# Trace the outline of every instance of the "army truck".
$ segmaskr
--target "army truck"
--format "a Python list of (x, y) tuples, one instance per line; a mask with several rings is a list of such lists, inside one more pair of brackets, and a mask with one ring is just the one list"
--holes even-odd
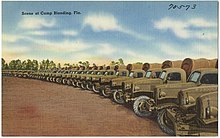
[(83, 74), (77, 75), (76, 82), (77, 87), (84, 89), (86, 89), (86, 85), (84, 88), (84, 84), (83, 84), (85, 80), (86, 77), (90, 75), (94, 74), (94, 70), (98, 69), (97, 68), (96, 66), (92, 67), (88, 67)]
[(101, 77), (99, 82), (100, 84), (100, 91), (101, 95), (102, 95), (107, 98), (108, 97), (112, 96), (111, 95), (111, 92), (110, 87), (112, 79), (123, 77), (127, 77), (129, 76), (129, 72), (131, 71), (130, 69), (132, 65), (133, 64), (128, 64), (127, 66), (123, 65), (119, 65), (118, 71), (116, 71), (115, 75), (105, 76)]
[[(167, 68), (173, 66), (171, 62), (171, 61), (166, 60), (168, 61), (164, 61), (162, 64), (154, 63), (149, 65), (147, 69), (145, 68), (144, 70), (147, 70), (146, 74), (146, 75), (142, 76), (144, 77), (136, 78), (135, 81), (136, 83), (140, 81), (141, 82), (145, 81), (146, 79), (153, 78), (158, 78), (158, 77), (161, 72), (163, 70), (159, 68)], [(113, 93), (113, 98), (116, 103), (123, 104), (125, 103), (124, 97), (124, 93), (127, 91), (131, 91), (131, 84), (134, 82), (133, 79), (129, 79), (127, 80), (123, 80), (121, 86), (122, 88), (118, 90), (115, 90)], [(152, 70), (148, 70), (150, 67), (151, 69)]]
[[(172, 106), (173, 104), (176, 100), (176, 96), (179, 91), (179, 90), (196, 86), (210, 84), (216, 84), (217, 82), (217, 78), (218, 74), (217, 69), (213, 68), (209, 65), (209, 60), (199, 59), (194, 62), (193, 72), (191, 74), (188, 80), (186, 80), (186, 75), (187, 73), (183, 70), (185, 66), (185, 61), (187, 61), (190, 59), (186, 58), (182, 63), (181, 68), (170, 68), (164, 69), (160, 75), (159, 79), (149, 80), (143, 83), (136, 84), (134, 82), (132, 86), (132, 91), (128, 92), (124, 95), (125, 100), (128, 101), (134, 101), (133, 105), (133, 109), (136, 115), (141, 116), (149, 116), (153, 113), (164, 108)], [(208, 67), (206, 68), (201, 68), (202, 67)], [(198, 63), (198, 65), (195, 64), (196, 63)], [(200, 69), (196, 69), (196, 68), (200, 68)]]
[(118, 69), (118, 65), (113, 65), (115, 66), (107, 66), (105, 71), (100, 71), (100, 73), (98, 73), (98, 74), (91, 77), (90, 85), (92, 86), (93, 93), (94, 92), (100, 94), (100, 81), (101, 77), (106, 76), (111, 76), (115, 75)]
[(146, 71), (149, 69), (147, 68), (146, 67), (147, 64), (132, 64), (131, 68), (133, 69), (130, 72), (128, 77), (124, 77), (113, 79), (111, 80), (110, 91), (112, 96), (113, 94), (113, 100), (117, 103), (122, 104), (122, 103), (121, 99), (117, 98), (120, 97), (122, 94), (123, 96), (122, 88), (124, 87), (123, 84), (124, 81), (134, 80), (135, 81), (134, 79), (142, 78), (146, 75)]
[(72, 71), (67, 74), (65, 74), (65, 78), (64, 79), (66, 80), (66, 84), (70, 86), (72, 86), (72, 76), (78, 72), (80, 68), (77, 66), (76, 68), (75, 66), (72, 70)]
[(79, 69), (80, 70), (77, 70), (74, 74), (73, 73), (71, 77), (72, 85), (75, 87), (77, 87), (77, 76), (85, 73), (86, 71), (85, 72), (85, 67), (84, 66), (80, 66)]
[(217, 94), (218, 89), (217, 85), (215, 86), (205, 86), (195, 87), (183, 90), (178, 93), (178, 105), (175, 107), (165, 109), (161, 110), (158, 114), (157, 120), (160, 127), (163, 131), (170, 135), (185, 136), (193, 135), (202, 136), (210, 136), (214, 135), (217, 136), (218, 130), (218, 92)]
[(91, 77), (98, 74), (99, 71), (104, 70), (108, 70), (109, 68), (101, 66), (97, 67), (98, 66), (94, 66), (89, 72), (86, 73), (88, 74), (82, 75), (81, 76), (78, 83), (79, 83), (80, 87), (85, 90), (87, 89), (87, 82), (88, 84), (87, 78)]
[[(137, 67), (138, 66), (134, 64), (132, 65), (133, 64), (128, 64), (126, 68), (127, 69), (119, 69), (118, 73), (116, 73), (116, 75), (112, 77), (107, 77), (101, 78), (100, 83), (101, 87), (100, 91), (103, 96), (106, 97), (111, 97), (112, 95), (111, 87), (112, 81), (117, 81), (130, 80), (131, 76), (128, 76), (133, 74), (134, 70), (131, 69), (134, 68), (132, 69), (138, 68), (136, 69), (141, 68), (142, 68), (142, 70), (146, 71), (148, 70), (150, 66), (149, 63), (144, 63), (143, 65), (141, 64), (137, 65), (140, 67)], [(136, 66), (136, 67), (132, 67), (135, 66)], [(122, 68), (124, 67), (119, 67)], [(138, 71), (137, 69), (136, 71)], [(136, 79), (138, 79), (137, 77)]]
[(109, 70), (110, 70), (110, 68), (112, 67), (108, 66), (101, 69), (99, 66), (98, 70), (94, 70), (91, 74), (86, 76), (85, 78), (84, 76), (83, 82), (82, 82), (85, 87), (86, 85), (86, 89), (92, 91), (96, 88), (93, 88), (93, 83), (97, 82), (96, 81), (96, 77), (97, 78), (103, 75)]
[(63, 80), (64, 76), (70, 72), (72, 71), (70, 70), (62, 70), (61, 72), (57, 73), (56, 74), (55, 78), (55, 82), (61, 84), (63, 83)]

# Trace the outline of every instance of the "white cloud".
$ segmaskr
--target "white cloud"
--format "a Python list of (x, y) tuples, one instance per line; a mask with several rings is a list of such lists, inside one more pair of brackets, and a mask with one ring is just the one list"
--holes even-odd
[(113, 15), (105, 13), (92, 13), (94, 14), (90, 14), (84, 18), (83, 25), (83, 27), (88, 26), (90, 26), (91, 27), (93, 31), (97, 32), (106, 31), (116, 31), (124, 33), (129, 35), (133, 37), (142, 40), (147, 41), (152, 38), (149, 37), (149, 36), (142, 34), (139, 33), (122, 26), (123, 25), (120, 25), (118, 21)]
[(39, 29), (43, 27), (47, 27), (49, 28), (55, 26), (56, 22), (55, 19), (44, 18), (36, 17), (23, 17), (21, 21), (18, 24), (19, 27), (23, 29)]
[[(207, 32), (208, 29), (213, 29), (213, 27), (216, 27), (216, 23), (211, 21), (207, 21), (201, 18), (198, 18), (192, 19), (188, 21), (180, 20), (167, 17), (165, 17), (158, 21), (155, 21), (154, 23), (154, 27), (161, 30), (171, 30), (177, 37), (185, 39), (190, 38), (203, 39), (210, 40), (217, 39), (217, 32), (210, 32), (212, 31)], [(189, 28), (192, 27), (200, 27), (200, 30), (193, 30)]]
[(4, 34), (2, 36), (2, 41), (5, 42), (15, 42), (20, 39), (23, 39), (24, 37), (20, 35)]
[(130, 63), (143, 62), (143, 63), (147, 62), (151, 63), (155, 62), (159, 63), (163, 61), (152, 53), (148, 51), (144, 52), (146, 53), (144, 54), (130, 50), (125, 50), (123, 51), (127, 56), (124, 58), (123, 58), (127, 64)]
[(81, 40), (65, 40), (57, 42), (54, 42), (46, 40), (36, 39), (32, 39), (33, 42), (39, 45), (39, 47), (38, 48), (49, 51), (54, 52), (74, 52), (81, 51), (83, 50), (91, 47), (91, 44), (89, 44)]
[(103, 55), (110, 55), (115, 54), (113, 53), (117, 51), (117, 48), (113, 47), (111, 44), (105, 43), (101, 43), (103, 44), (99, 44), (97, 47), (97, 50), (96, 50), (98, 54)]
[(216, 27), (217, 25), (217, 23), (209, 21), (210, 20), (206, 20), (202, 18), (193, 18), (195, 19), (190, 19), (188, 22), (188, 24), (193, 26), (200, 27)]
[(162, 56), (167, 58), (168, 59), (177, 60), (187, 58), (191, 58), (195, 59), (200, 58), (209, 58), (207, 59), (213, 58), (217, 58), (217, 45), (209, 43), (202, 43), (200, 42), (188, 44), (190, 45), (186, 47), (182, 45), (175, 44), (163, 42), (157, 42), (156, 45), (159, 45), (158, 53), (161, 53)]
[(28, 34), (40, 36), (44, 35), (48, 35), (49, 33), (50, 32), (42, 31), (31, 31), (29, 32), (28, 33)]
[(98, 32), (103, 31), (120, 31), (121, 29), (120, 25), (119, 25), (117, 20), (113, 15), (104, 13), (99, 13), (95, 14), (91, 14), (85, 17), (85, 18), (83, 22), (83, 26), (90, 26), (93, 30), (94, 31)]
[(70, 31), (66, 30), (61, 32), (63, 33), (61, 34), (68, 36), (74, 36), (78, 35), (78, 32), (73, 30)]

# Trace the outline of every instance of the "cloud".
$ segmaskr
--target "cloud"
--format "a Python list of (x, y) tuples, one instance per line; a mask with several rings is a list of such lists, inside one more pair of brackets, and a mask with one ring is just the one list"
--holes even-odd
[[(205, 39), (210, 40), (217, 39), (217, 32), (213, 32), (209, 31), (208, 33), (207, 30), (213, 29), (213, 27), (216, 27), (216, 23), (211, 21), (207, 21), (201, 18), (190, 19), (189, 21), (180, 20), (167, 17), (165, 17), (158, 21), (155, 21), (154, 23), (154, 27), (160, 30), (165, 30), (163, 31), (170, 30), (177, 36), (177, 37), (185, 39), (192, 38), (201, 39)], [(199, 27), (200, 30), (193, 30), (189, 27)], [(204, 33), (205, 31), (207, 32), (206, 35), (203, 35), (206, 33)]]
[(39, 36), (51, 34), (49, 32), (43, 31), (31, 31), (26, 34), (36, 35)]
[(124, 33), (129, 35), (135, 38), (142, 40), (147, 41), (151, 39), (151, 37), (134, 31), (129, 29), (125, 27), (120, 24), (119, 23), (117, 19), (111, 14), (105, 13), (94, 13), (86, 16), (83, 21), (83, 27), (88, 26), (90, 26), (94, 32), (109, 31), (116, 31)]
[(115, 51), (116, 53), (117, 49), (118, 48), (116, 48), (110, 44), (106, 43), (102, 43), (98, 45), (97, 50), (96, 50), (98, 54), (103, 55), (110, 55), (114, 54)]
[(170, 43), (162, 42), (158, 42), (155, 44), (160, 46), (158, 50), (160, 50), (157, 52), (162, 54), (160, 55), (164, 58), (175, 60), (187, 58), (195, 58), (193, 59), (202, 58), (206, 58), (211, 59), (209, 58), (214, 58), (218, 57), (217, 54), (217, 45), (209, 43), (203, 43), (199, 42), (195, 43), (190, 43), (187, 47), (182, 45)]
[(19, 40), (19, 39), (23, 39), (24, 37), (19, 35), (5, 34), (3, 34), (2, 37), (2, 41), (5, 42), (15, 42)]
[(214, 22), (212, 22), (208, 20), (206, 20), (202, 18), (193, 18), (195, 19), (190, 19), (188, 22), (188, 24), (193, 26), (200, 27), (217, 27), (217, 24)]
[(74, 36), (78, 35), (78, 32), (73, 30), (70, 31), (66, 30), (61, 32), (63, 33), (62, 34), (66, 36)]
[(50, 28), (55, 26), (56, 24), (56, 23), (55, 19), (46, 18), (36, 17), (23, 17), (21, 21), (18, 24), (19, 27), (23, 29), (39, 29), (43, 27), (45, 27)]
[(123, 58), (127, 64), (130, 63), (142, 62), (145, 63), (145, 62), (152, 63), (156, 62), (158, 63), (162, 62), (162, 60), (156, 56), (151, 52), (150, 51), (146, 51), (145, 54), (139, 53), (141, 52), (137, 52), (130, 50), (124, 50), (123, 52), (127, 55), (125, 56), (127, 57)]
[(120, 25), (119, 25), (117, 20), (113, 15), (104, 13), (97, 13), (95, 14), (91, 14), (85, 17), (83, 22), (83, 26), (90, 26), (93, 30), (93, 31), (97, 32), (104, 31), (120, 31), (121, 29)]
[(11, 46), (4, 44), (3, 43), (2, 50), (2, 57), (6, 59), (7, 61), (7, 62), (14, 59), (19, 59), (23, 58), (24, 59), (26, 58), (26, 54), (29, 52), (30, 52), (31, 49), (29, 47), (17, 45)]
[(57, 42), (39, 39), (32, 39), (33, 43), (34, 43), (38, 45), (39, 45), (38, 48), (49, 51), (54, 52), (76, 52), (81, 51), (83, 50), (91, 47), (91, 44), (89, 44), (85, 42), (82, 40), (65, 40)]

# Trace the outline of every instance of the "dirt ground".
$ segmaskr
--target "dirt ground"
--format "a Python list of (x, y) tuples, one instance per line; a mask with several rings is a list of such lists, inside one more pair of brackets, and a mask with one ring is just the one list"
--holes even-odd
[(80, 89), (62, 85), (36, 80), (11, 77), (3, 77), (2, 107), (2, 135), (7, 136), (150, 136), (154, 135), (158, 136), (165, 135), (159, 128), (155, 120), (153, 119), (136, 117), (132, 110), (124, 106), (116, 104), (109, 99), (106, 99), (90, 91), (84, 91)]

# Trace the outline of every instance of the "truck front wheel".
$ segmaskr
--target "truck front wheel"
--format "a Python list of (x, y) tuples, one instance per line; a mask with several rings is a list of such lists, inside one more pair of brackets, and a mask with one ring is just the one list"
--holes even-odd
[(116, 90), (115, 92), (114, 90), (113, 97), (114, 101), (119, 104), (124, 104), (125, 102), (123, 98), (123, 92), (120, 90)]
[(140, 116), (141, 117), (147, 117), (152, 115), (152, 112), (146, 110), (146, 103), (149, 98), (150, 97), (145, 96), (142, 96), (138, 97), (135, 101), (133, 105), (133, 109), (136, 115)]
[(170, 122), (166, 115), (166, 110), (164, 109), (162, 110), (158, 113), (157, 121), (159, 125), (160, 128), (166, 133), (173, 136), (175, 135), (175, 133), (173, 129), (174, 128), (171, 122), (171, 120)]

